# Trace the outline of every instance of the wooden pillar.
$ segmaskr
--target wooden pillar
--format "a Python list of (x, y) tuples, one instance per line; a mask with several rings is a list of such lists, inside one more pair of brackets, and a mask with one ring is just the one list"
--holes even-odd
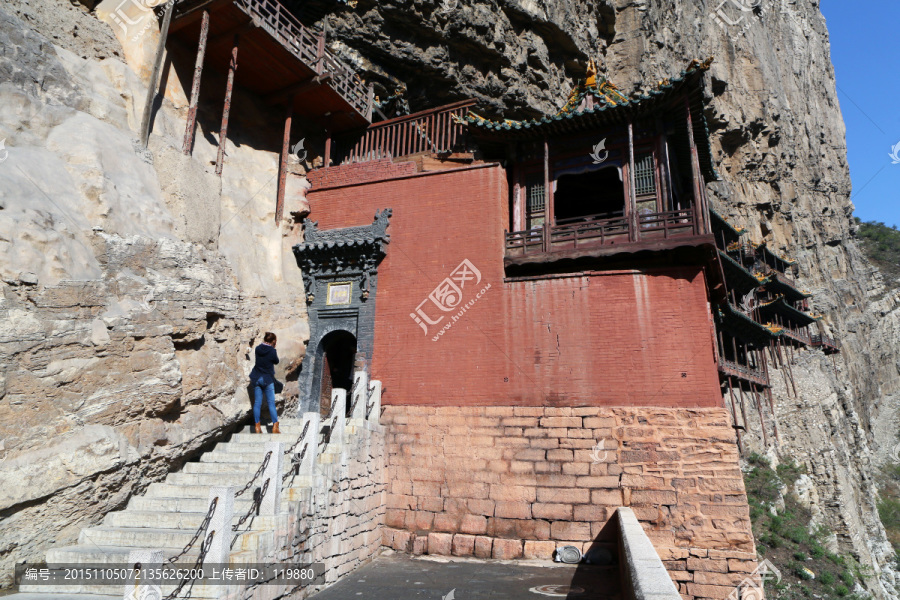
[(370, 83), (368, 86), (367, 95), (367, 99), (366, 120), (370, 123), (372, 122), (374, 103), (374, 84)]
[(192, 86), (190, 102), (183, 144), (183, 155), (190, 155), (193, 147), (196, 127), (196, 117), (197, 113), (202, 71), (207, 43), (210, 17), (208, 11), (204, 10), (202, 14), (201, 28)]
[(237, 66), (237, 61), (239, 40), (239, 36), (235, 34), (234, 38), (228, 72), (225, 97), (222, 120), (219, 135), (219, 141), (216, 168), (216, 174), (221, 176), (223, 166), (228, 125), (233, 91), (234, 79)]
[(331, 124), (326, 125), (325, 136), (326, 134), (325, 146), (323, 162), (323, 168), (329, 168), (331, 163), (332, 147), (332, 137)]
[(527, 217), (526, 213), (527, 211), (525, 193), (523, 189), (523, 183), (522, 170), (519, 160), (519, 149), (517, 143), (510, 143), (507, 152), (508, 161), (511, 165), (513, 185), (510, 231), (524, 231), (527, 227), (526, 221)]
[(687, 128), (690, 150), (694, 196), (694, 207), (695, 233), (700, 234), (708, 233), (706, 205), (705, 200), (705, 188), (700, 170), (699, 159), (693, 131), (693, 124), (690, 104), (689, 100), (686, 96), (684, 100), (687, 123)]
[(149, 138), (152, 109), (156, 97), (159, 75), (164, 55), (168, 32), (174, 6), (175, 0), (168, 0), (158, 42), (153, 68), (148, 86), (147, 94), (145, 104), (141, 125), (141, 134), (140, 143), (143, 148), (147, 148)]
[(549, 160), (549, 142), (547, 138), (544, 138), (543, 143), (544, 181), (545, 203), (544, 234), (544, 252), (550, 251), (551, 245), (551, 240), (550, 236), (552, 227), (555, 222), (555, 215), (554, 196), (551, 186), (551, 182)]
[(275, 219), (276, 225), (279, 225), (283, 217), (287, 172), (287, 160), (290, 149), (290, 136), (291, 132), (294, 97), (292, 94), (288, 99), (286, 108), (281, 152), (279, 166), (279, 173)]
[(629, 155), (629, 165), (628, 169), (629, 173), (628, 182), (628, 203), (626, 207), (626, 213), (628, 218), (630, 234), (629, 235), (629, 241), (639, 241), (639, 221), (637, 216), (636, 201), (635, 166), (634, 147), (633, 124), (629, 118), (628, 125)]

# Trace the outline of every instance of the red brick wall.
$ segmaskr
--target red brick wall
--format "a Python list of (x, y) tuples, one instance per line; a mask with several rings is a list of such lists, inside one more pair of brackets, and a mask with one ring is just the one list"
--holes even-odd
[(317, 169), (309, 172), (306, 176), (314, 189), (379, 181), (395, 177), (415, 174), (417, 169), (416, 164), (412, 162), (395, 163), (390, 159), (381, 159), (325, 169)]
[(586, 551), (599, 536), (618, 506), (631, 506), (685, 598), (726, 598), (756, 566), (755, 549), (734, 432), (726, 409), (563, 407), (458, 407), (388, 406), (381, 420), (386, 428), (388, 500), (384, 543), (400, 551), (500, 558), (550, 558), (555, 547), (571, 544)]
[[(643, 271), (600, 272), (589, 275), (522, 282), (504, 282), (504, 229), (508, 227), (507, 188), (504, 169), (494, 165), (407, 176), (363, 185), (323, 188), (314, 184), (310, 193), (311, 217), (322, 229), (371, 223), (377, 208), (393, 208), (387, 256), (379, 270), (373, 373), (386, 386), (385, 404), (503, 405), (722, 406), (714, 358), (712, 326), (703, 271), (695, 266)], [(410, 315), (465, 258), (481, 272), (481, 282), (463, 288), (463, 304), (476, 300), (476, 292), (490, 287), (434, 342), (439, 327), (452, 321), (449, 315), (425, 333)], [(443, 313), (427, 301), (426, 314), (433, 320)], [(331, 173), (360, 166), (328, 169)], [(330, 181), (341, 180), (337, 172)]]

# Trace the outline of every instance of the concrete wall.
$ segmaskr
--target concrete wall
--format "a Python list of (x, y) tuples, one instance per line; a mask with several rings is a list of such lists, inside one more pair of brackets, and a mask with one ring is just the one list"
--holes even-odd
[(631, 507), (682, 593), (686, 598), (725, 598), (757, 564), (745, 491), (733, 432), (726, 409), (628, 408), (456, 407), (388, 406), (382, 418), (387, 430), (388, 509), (385, 516), (385, 544), (397, 549), (419, 553), (464, 555), (499, 558), (550, 558), (557, 545), (573, 544), (585, 551), (597, 540), (619, 506)]
[[(529, 281), (504, 281), (504, 229), (508, 228), (508, 196), (505, 170), (496, 165), (476, 166), (448, 171), (416, 174), (387, 160), (311, 172), (310, 215), (322, 229), (370, 224), (377, 208), (393, 208), (387, 256), (379, 269), (373, 368), (386, 385), (385, 404), (448, 405), (590, 405), (720, 406), (722, 401), (714, 362), (713, 327), (708, 306), (704, 273), (697, 267), (602, 272)], [(444, 305), (446, 312), (428, 297), (447, 279), (458, 279), (460, 264), (473, 274)], [(357, 184), (368, 177), (373, 183)]]

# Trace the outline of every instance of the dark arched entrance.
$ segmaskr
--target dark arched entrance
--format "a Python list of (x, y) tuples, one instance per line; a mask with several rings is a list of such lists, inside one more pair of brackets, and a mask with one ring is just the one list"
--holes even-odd
[(317, 370), (316, 377), (318, 384), (314, 381), (314, 391), (318, 386), (319, 409), (321, 414), (329, 414), (331, 409), (331, 402), (332, 390), (336, 388), (345, 389), (348, 394), (348, 402), (352, 386), (354, 365), (357, 351), (357, 341), (355, 336), (348, 331), (338, 330), (331, 332), (324, 336), (319, 345), (316, 364), (321, 367)]

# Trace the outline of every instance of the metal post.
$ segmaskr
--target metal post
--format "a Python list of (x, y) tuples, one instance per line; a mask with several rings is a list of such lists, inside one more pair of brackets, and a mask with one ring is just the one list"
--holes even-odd
[(235, 34), (230, 60), (226, 88), (226, 93), (221, 126), (219, 134), (219, 141), (216, 168), (216, 174), (221, 176), (223, 166), (228, 125), (232, 98), (234, 80), (237, 63), (239, 36)]
[(291, 132), (294, 97), (293, 95), (288, 98), (285, 117), (282, 146), (279, 164), (279, 173), (275, 219), (276, 225), (279, 225), (283, 217), (287, 172), (287, 160), (290, 148), (290, 136)]
[(163, 59), (167, 37), (175, 0), (169, 0), (166, 6), (164, 18), (162, 24), (151, 76), (148, 86), (147, 94), (141, 126), (141, 137), (140, 141), (143, 148), (147, 148), (148, 144), (150, 128), (150, 122), (153, 104), (155, 100), (160, 70)]
[(209, 28), (210, 17), (208, 11), (204, 10), (202, 16), (200, 35), (192, 86), (191, 96), (185, 132), (183, 147), (183, 155), (190, 155), (192, 151), (196, 127), (196, 117), (197, 113), (202, 71), (207, 43)]

